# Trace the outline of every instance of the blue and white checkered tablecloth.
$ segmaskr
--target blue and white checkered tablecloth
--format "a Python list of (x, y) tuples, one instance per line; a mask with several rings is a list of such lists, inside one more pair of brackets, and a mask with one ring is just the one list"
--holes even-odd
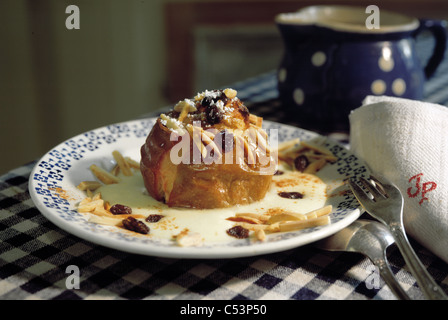
[[(379, 288), (369, 289), (365, 282), (372, 270), (370, 260), (359, 254), (326, 252), (307, 245), (291, 250), (248, 258), (205, 260), (171, 259), (136, 255), (103, 247), (78, 238), (60, 229), (46, 219), (34, 205), (28, 192), (28, 179), (35, 161), (10, 171), (0, 177), (0, 300), (41, 299), (59, 299), (168, 300), (297, 300), (334, 299), (339, 300), (396, 299), (381, 279)], [(270, 120), (286, 122), (277, 98), (276, 75), (274, 71), (232, 85), (238, 92), (239, 97), (248, 105), (252, 112)], [(398, 280), (410, 296), (415, 299), (423, 299), (422, 294), (414, 279), (405, 267), (403, 259), (395, 247), (390, 247), (389, 258), (392, 270)], [(448, 57), (436, 74), (426, 85), (426, 97), (428, 101), (444, 104), (448, 104)], [(446, 264), (418, 244), (413, 242), (414, 247), (426, 267), (443, 289), (448, 292), (448, 268)], [(68, 288), (66, 282), (69, 275), (66, 268), (72, 264), (80, 267), (80, 288)], [(180, 310), (169, 310), (177, 315)]]

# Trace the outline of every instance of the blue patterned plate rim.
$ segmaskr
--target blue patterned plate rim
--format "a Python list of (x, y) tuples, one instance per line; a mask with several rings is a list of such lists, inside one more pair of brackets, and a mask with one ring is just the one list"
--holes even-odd
[[(92, 178), (88, 168), (93, 162), (111, 166), (111, 152), (117, 149), (127, 156), (139, 160), (139, 151), (157, 118), (149, 118), (113, 124), (85, 132), (63, 142), (46, 153), (34, 166), (29, 179), (29, 190), (31, 198), (39, 211), (56, 226), (73, 235), (93, 243), (129, 253), (170, 258), (192, 258), (207, 259), (247, 257), (284, 251), (308, 244), (331, 235), (349, 225), (361, 215), (362, 209), (352, 194), (343, 190), (346, 186), (339, 186), (340, 190), (333, 190), (334, 195), (326, 201), (333, 205), (330, 224), (298, 231), (271, 235), (266, 242), (255, 242), (251, 240), (233, 240), (223, 244), (206, 244), (200, 247), (180, 247), (173, 243), (141, 236), (133, 236), (117, 228), (90, 223), (85, 216), (77, 212), (76, 205), (83, 197), (83, 193), (76, 188), (78, 182)], [(279, 142), (295, 138), (306, 140), (320, 139), (339, 159), (336, 163), (326, 166), (319, 175), (323, 180), (344, 181), (352, 177), (369, 176), (369, 169), (364, 162), (339, 143), (310, 131), (295, 127), (265, 120), (263, 124), (265, 129), (278, 129)]]

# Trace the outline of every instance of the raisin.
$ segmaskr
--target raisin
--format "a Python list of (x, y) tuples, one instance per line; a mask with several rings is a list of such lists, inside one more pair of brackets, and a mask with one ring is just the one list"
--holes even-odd
[(122, 220), (123, 226), (128, 230), (143, 234), (148, 234), (150, 230), (148, 226), (141, 221), (138, 220), (133, 217), (129, 217), (127, 218)]
[(308, 158), (304, 155), (299, 155), (301, 156), (296, 157), (294, 161), (294, 163), (295, 167), (298, 171), (303, 172), (309, 164), (309, 162)]
[(130, 207), (120, 204), (115, 204), (110, 208), (110, 212), (115, 215), (126, 214), (132, 214), (132, 210)]
[(214, 101), (213, 101), (214, 99), (213, 98), (209, 96), (205, 96), (203, 99), (202, 98), (201, 105), (205, 107), (209, 107)]
[(249, 230), (246, 229), (241, 226), (236, 226), (231, 228), (226, 231), (228, 235), (232, 236), (236, 238), (241, 239), (248, 238), (249, 236)]
[(219, 123), (223, 119), (223, 115), (216, 105), (211, 105), (206, 108), (206, 112), (205, 113), (207, 122), (212, 125), (215, 124)]
[(223, 104), (225, 105), (228, 101), (229, 100), (228, 98), (223, 91), (224, 90), (215, 90), (212, 92), (216, 92), (219, 93), (215, 96), (214, 97), (207, 95), (202, 99), (201, 104), (202, 106), (207, 107), (212, 105), (216, 103), (217, 101), (222, 100)]
[(206, 118), (207, 123), (213, 125), (218, 123), (222, 121), (223, 117), (222, 113), (217, 106), (217, 102), (221, 100), (224, 105), (229, 101), (223, 90), (214, 90), (212, 94), (206, 95), (201, 101), (201, 105), (204, 111)]
[(148, 216), (145, 220), (146, 221), (152, 223), (158, 222), (160, 220), (165, 216), (157, 214), (156, 214), (152, 214)]
[(303, 198), (303, 194), (299, 192), (280, 192), (277, 194), (281, 197), (289, 199), (301, 199)]
[(222, 100), (224, 105), (226, 105), (229, 100), (229, 99), (225, 94), (222, 90), (221, 95), (219, 100)]

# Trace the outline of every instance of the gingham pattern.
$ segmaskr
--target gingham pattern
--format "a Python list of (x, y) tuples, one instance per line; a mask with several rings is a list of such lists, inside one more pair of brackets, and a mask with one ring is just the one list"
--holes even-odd
[[(371, 262), (361, 254), (326, 252), (309, 245), (288, 251), (248, 258), (213, 260), (198, 260), (170, 259), (135, 255), (99, 246), (73, 236), (56, 227), (42, 216), (31, 201), (27, 188), (28, 179), (35, 162), (16, 168), (0, 178), (0, 299), (65, 299), (114, 299), (195, 300), (199, 299), (214, 300), (271, 300), (358, 299), (396, 299), (381, 279), (378, 288), (368, 289), (369, 280), (374, 271)], [(253, 112), (273, 121), (283, 121), (278, 107), (275, 72), (271, 72), (233, 85), (239, 95), (250, 107)], [(391, 267), (398, 280), (412, 298), (420, 299), (424, 298), (414, 279), (405, 268), (403, 259), (393, 245), (388, 253)], [(448, 291), (448, 269), (445, 263), (417, 244), (411, 242), (431, 274), (444, 290)], [(443, 71), (448, 69), (448, 58), (435, 76), (426, 86), (426, 94), (429, 100), (443, 104), (448, 102), (447, 88), (448, 78)], [(76, 265), (80, 271), (79, 289), (67, 286), (71, 273), (66, 267)]]

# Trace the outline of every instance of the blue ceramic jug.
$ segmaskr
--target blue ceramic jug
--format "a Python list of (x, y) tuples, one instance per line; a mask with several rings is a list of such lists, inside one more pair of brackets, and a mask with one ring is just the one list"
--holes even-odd
[[(339, 6), (311, 6), (294, 13), (279, 14), (276, 18), (276, 23), (284, 40), (285, 52), (278, 71), (278, 86), (279, 94), (283, 107), (288, 111), (288, 117), (293, 117), (302, 127), (325, 132), (340, 130), (349, 131), (348, 115), (350, 111), (360, 106), (363, 99), (368, 95), (387, 95), (422, 100), (424, 81), (432, 75), (444, 57), (446, 42), (446, 30), (444, 21), (422, 20), (394, 13), (379, 10), (379, 28), (368, 28), (366, 21), (369, 16), (365, 7)], [(422, 67), (415, 49), (415, 36), (423, 30), (428, 30), (435, 38), (434, 50), (426, 66)]]

